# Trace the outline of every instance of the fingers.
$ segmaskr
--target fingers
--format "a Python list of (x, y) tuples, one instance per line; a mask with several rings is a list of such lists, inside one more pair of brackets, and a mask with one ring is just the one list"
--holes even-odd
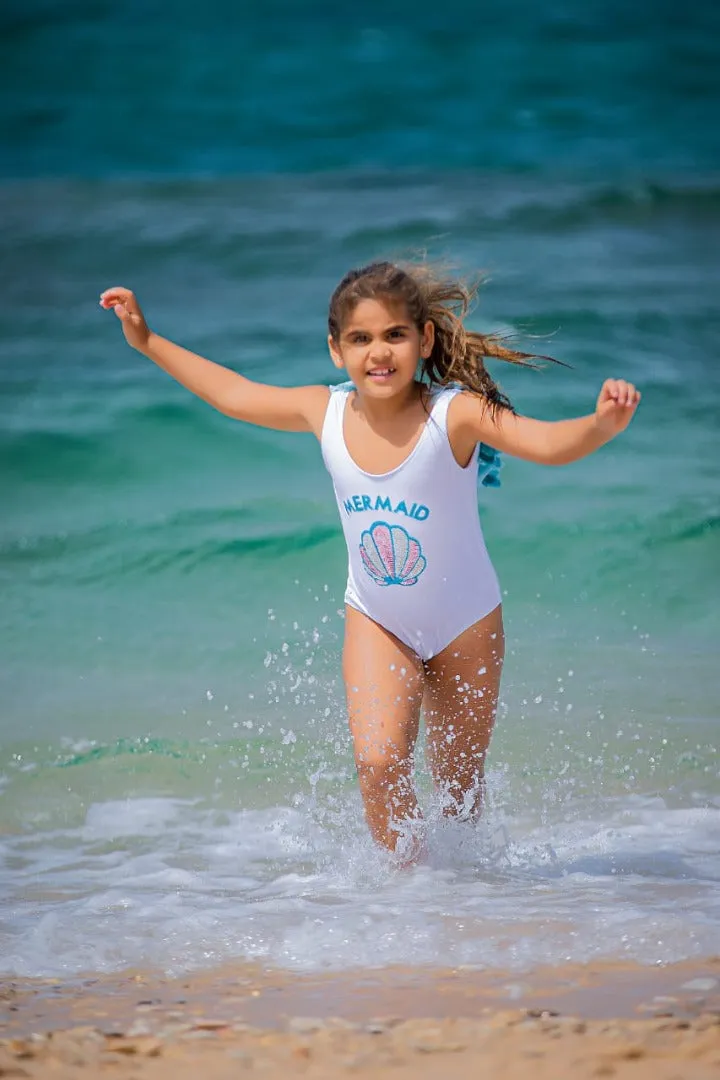
[(606, 400), (612, 400), (617, 405), (622, 407), (635, 408), (641, 399), (641, 394), (633, 384), (624, 380), (610, 379), (604, 383), (601, 396)]
[(131, 290), (123, 287), (112, 287), (101, 294), (99, 302), (101, 307), (108, 309), (116, 308), (119, 304), (125, 308), (126, 314), (137, 310), (137, 303)]

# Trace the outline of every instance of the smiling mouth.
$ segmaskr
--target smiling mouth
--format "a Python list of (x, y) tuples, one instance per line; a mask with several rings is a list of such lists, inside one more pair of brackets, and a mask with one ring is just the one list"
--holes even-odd
[(396, 368), (390, 367), (384, 368), (377, 368), (367, 372), (368, 377), (377, 378), (387, 377), (395, 373)]

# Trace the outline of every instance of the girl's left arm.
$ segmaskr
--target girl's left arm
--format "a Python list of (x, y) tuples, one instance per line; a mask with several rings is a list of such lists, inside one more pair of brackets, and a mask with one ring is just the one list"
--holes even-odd
[(476, 395), (465, 393), (457, 395), (450, 413), (450, 437), (456, 457), (460, 460), (468, 459), (476, 442), (484, 442), (498, 450), (528, 461), (550, 465), (567, 464), (589, 455), (626, 429), (635, 413), (641, 396), (634, 385), (623, 380), (609, 379), (603, 384), (593, 414), (567, 420), (547, 422), (513, 414), (510, 410), (500, 408), (492, 415), (486, 402)]

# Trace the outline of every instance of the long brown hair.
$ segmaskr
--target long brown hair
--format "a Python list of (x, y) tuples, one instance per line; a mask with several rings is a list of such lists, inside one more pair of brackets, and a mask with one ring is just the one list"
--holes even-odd
[(385, 299), (404, 302), (411, 319), (421, 332), (428, 320), (434, 322), (435, 338), (431, 355), (421, 361), (423, 381), (442, 386), (458, 385), (485, 398), (492, 412), (502, 407), (513, 411), (511, 403), (487, 371), (484, 362), (486, 356), (535, 369), (544, 360), (555, 362), (554, 358), (513, 350), (500, 335), (487, 335), (467, 330), (463, 322), (478, 291), (480, 282), (469, 283), (443, 276), (426, 263), (402, 265), (380, 261), (348, 272), (339, 283), (330, 300), (328, 322), (329, 334), (338, 343), (343, 325), (358, 303), (364, 299)]

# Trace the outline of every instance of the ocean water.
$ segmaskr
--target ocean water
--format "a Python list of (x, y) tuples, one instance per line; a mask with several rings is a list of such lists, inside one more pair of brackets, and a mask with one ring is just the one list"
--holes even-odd
[[(539, 9), (520, 0), (481, 14), (476, 5), (343, 8), (325, 3), (230, 6), (55, 4), (5, 4), (0, 18), (3, 79), (0, 201), (0, 577), (0, 971), (65, 975), (148, 963), (174, 973), (236, 957), (302, 970), (400, 962), (510, 967), (615, 956), (654, 964), (720, 950), (720, 784), (718, 712), (720, 521), (718, 302), (720, 234), (719, 27), (717, 8), (551, 2)], [(329, 482), (313, 439), (243, 427), (215, 414), (125, 347), (114, 319), (96, 306), (100, 290), (117, 282), (135, 288), (155, 329), (256, 379), (285, 384), (336, 379), (324, 346), (327, 296), (348, 266), (420, 249), (489, 275), (472, 325), (510, 331), (573, 366), (535, 373), (494, 368), (519, 410), (551, 420), (590, 411), (605, 376), (626, 376), (642, 387), (643, 403), (627, 434), (591, 458), (557, 471), (506, 460), (501, 490), (480, 492), (483, 527), (503, 585), (509, 645), (483, 824), (473, 831), (440, 820), (421, 759), (418, 779), (429, 820), (428, 862), (401, 874), (369, 842), (356, 789), (339, 675), (345, 554)]]

